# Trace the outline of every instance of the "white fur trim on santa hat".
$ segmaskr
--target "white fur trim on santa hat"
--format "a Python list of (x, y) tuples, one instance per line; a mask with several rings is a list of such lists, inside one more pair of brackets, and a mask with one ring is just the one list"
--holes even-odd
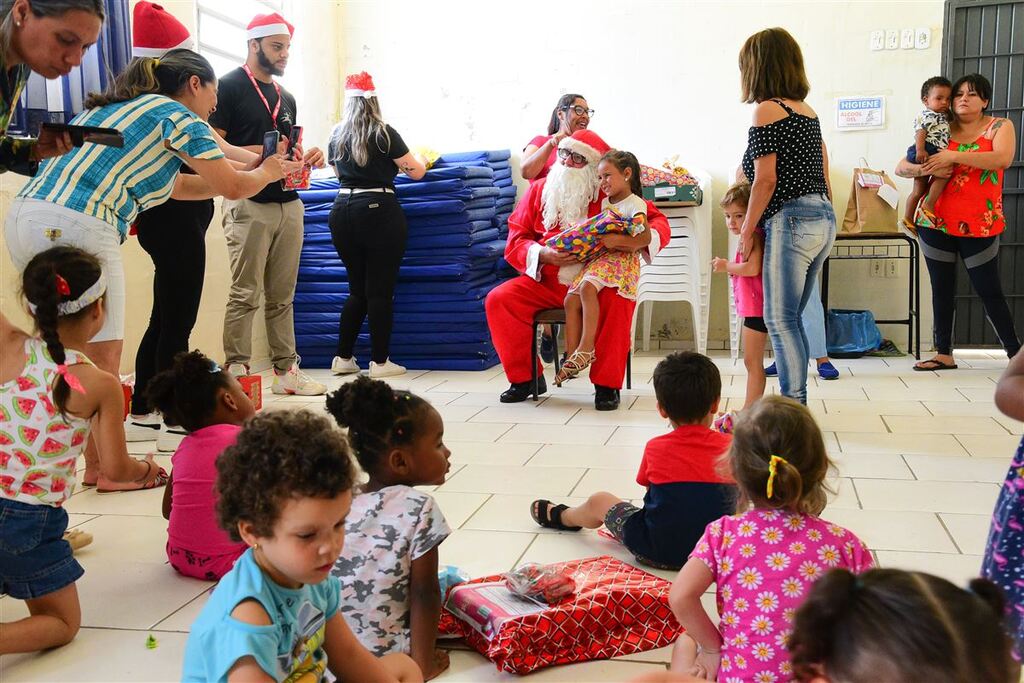
[(247, 35), (249, 39), (257, 39), (274, 35), (291, 35), (291, 31), (288, 25), (284, 23), (277, 23), (258, 26), (255, 26), (247, 31)]
[(172, 49), (185, 49), (194, 50), (194, 43), (193, 38), (189, 37), (177, 45), (165, 48), (137, 47), (133, 45), (132, 52), (132, 57), (150, 57), (159, 58), (163, 56)]
[(348, 89), (344, 89), (344, 95), (351, 97), (361, 97), (367, 99), (378, 96), (375, 90)]
[(603, 154), (593, 147), (583, 142), (572, 137), (565, 137), (559, 144), (560, 149), (564, 148), (582, 155), (586, 158), (589, 163), (596, 163), (602, 158)]

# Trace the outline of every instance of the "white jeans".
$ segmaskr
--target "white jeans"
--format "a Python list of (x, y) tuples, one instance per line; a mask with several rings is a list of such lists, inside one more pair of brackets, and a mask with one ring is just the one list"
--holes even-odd
[(51, 202), (17, 197), (12, 203), (5, 223), (5, 240), (15, 266), (21, 273), (34, 256), (55, 246), (63, 245), (76, 247), (93, 255), (99, 260), (107, 282), (105, 301), (106, 316), (103, 326), (92, 342), (124, 340), (126, 289), (124, 270), (120, 249), (120, 236), (117, 228), (99, 219)]

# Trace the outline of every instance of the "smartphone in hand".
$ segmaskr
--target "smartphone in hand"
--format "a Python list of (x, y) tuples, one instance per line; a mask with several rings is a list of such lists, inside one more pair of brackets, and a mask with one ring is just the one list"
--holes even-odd
[(280, 136), (278, 131), (275, 130), (264, 133), (261, 157), (261, 161), (273, 156), (277, 153), (277, 147), (279, 142)]
[(124, 147), (124, 138), (120, 131), (112, 128), (72, 125), (61, 123), (45, 122), (41, 124), (41, 128), (59, 134), (68, 133), (74, 146), (81, 147), (86, 143), (91, 143), (120, 148)]

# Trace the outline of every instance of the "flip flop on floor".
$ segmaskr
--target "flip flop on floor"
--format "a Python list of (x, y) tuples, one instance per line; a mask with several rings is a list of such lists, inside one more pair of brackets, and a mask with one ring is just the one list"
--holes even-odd
[(959, 365), (953, 364), (948, 364), (933, 358), (918, 363), (913, 366), (914, 371), (931, 371), (950, 370), (957, 369)]
[(537, 524), (543, 527), (553, 529), (565, 531), (579, 531), (583, 527), (575, 526), (567, 526), (561, 520), (562, 513), (569, 508), (563, 504), (555, 505), (551, 501), (540, 499), (542, 500), (535, 500), (531, 505), (531, 515)]
[(144, 484), (140, 484), (135, 482), (113, 482), (105, 479), (102, 487), (97, 481), (97, 493), (102, 494), (118, 493), (158, 488), (167, 484), (169, 476), (163, 467), (159, 467), (157, 476), (150, 482)]

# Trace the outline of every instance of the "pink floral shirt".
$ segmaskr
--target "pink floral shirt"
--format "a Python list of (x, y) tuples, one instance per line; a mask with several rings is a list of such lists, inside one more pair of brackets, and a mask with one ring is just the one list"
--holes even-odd
[(723, 639), (719, 680), (728, 683), (774, 683), (793, 680), (787, 648), (796, 610), (805, 598), (811, 585), (830, 569), (843, 568), (858, 573), (871, 569), (872, 559), (865, 545), (847, 529), (813, 516), (775, 510), (755, 509), (739, 515), (724, 517), (709, 524), (691, 555), (708, 565), (717, 587), (717, 605), (720, 617), (719, 629)]

